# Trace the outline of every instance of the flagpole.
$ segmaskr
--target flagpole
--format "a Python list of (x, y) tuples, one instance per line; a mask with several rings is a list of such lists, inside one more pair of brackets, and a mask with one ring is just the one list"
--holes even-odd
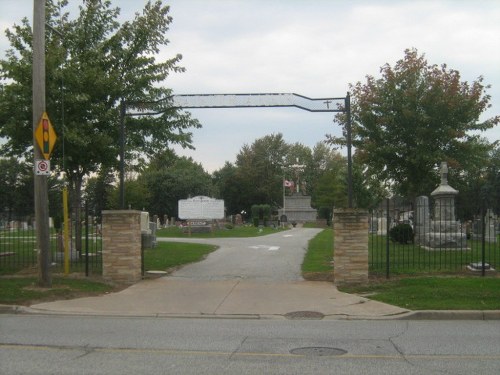
[(286, 215), (285, 198), (285, 176), (283, 176), (283, 182), (282, 186), (283, 184), (282, 190), (283, 188), (283, 215)]

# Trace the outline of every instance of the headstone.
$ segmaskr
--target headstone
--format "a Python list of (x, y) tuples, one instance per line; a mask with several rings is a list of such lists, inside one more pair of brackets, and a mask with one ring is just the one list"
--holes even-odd
[(147, 212), (141, 212), (140, 219), (140, 226), (141, 232), (145, 232), (148, 233), (149, 231), (149, 213)]
[(236, 216), (235, 214), (235, 218), (234, 221), (235, 225), (242, 225), (243, 221), (242, 216), (241, 214), (237, 214)]
[(488, 209), (485, 215), (485, 241), (492, 243), (496, 243), (497, 239), (496, 223), (498, 220), (497, 216), (494, 214), (493, 210), (489, 209)]
[(369, 220), (369, 233), (373, 234), (378, 232), (378, 218), (376, 217), (371, 216)]
[(140, 219), (141, 241), (141, 245), (142, 249), (148, 249), (153, 248), (152, 236), (151, 233), (149, 217), (149, 213), (147, 212), (141, 212)]
[(425, 240), (428, 233), (430, 233), (431, 222), (430, 218), (429, 199), (427, 196), (419, 196), (416, 200), (416, 206), (415, 219), (414, 226), (415, 240), (417, 244), (425, 244)]
[(387, 218), (385, 217), (379, 217), (377, 220), (377, 234), (380, 235), (386, 235), (387, 233)]
[(154, 222), (150, 222), (149, 225), (150, 234), (151, 240), (151, 247), (154, 248), (156, 247), (157, 240), (156, 236), (156, 232), (158, 227), (158, 224)]

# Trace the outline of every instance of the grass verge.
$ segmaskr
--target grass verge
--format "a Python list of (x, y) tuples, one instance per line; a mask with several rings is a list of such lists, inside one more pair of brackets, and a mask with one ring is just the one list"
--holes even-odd
[(372, 281), (367, 285), (352, 287), (345, 287), (339, 288), (340, 291), (364, 295), (371, 299), (413, 310), (495, 310), (500, 309), (500, 277), (484, 277), (474, 276), (472, 277), (434, 277), (402, 278), (380, 281)]
[(312, 239), (309, 241), (308, 250), (304, 258), (302, 265), (302, 274), (305, 279), (316, 281), (333, 281), (333, 233), (332, 229), (325, 229), (319, 233)]
[(0, 279), (1, 286), (0, 291), (0, 304), (5, 304), (28, 305), (40, 302), (47, 301), (77, 298), (83, 296), (99, 295), (107, 292), (114, 291), (113, 287), (104, 283), (80, 278), (53, 277), (52, 282), (52, 288), (41, 288), (37, 286), (37, 277), (13, 277), (11, 278), (4, 278)]

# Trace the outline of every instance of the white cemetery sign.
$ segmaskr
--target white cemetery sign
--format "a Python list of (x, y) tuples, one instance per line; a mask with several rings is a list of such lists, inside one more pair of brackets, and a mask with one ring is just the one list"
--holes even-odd
[(197, 196), (189, 199), (178, 200), (178, 204), (179, 218), (184, 220), (195, 219), (206, 219), (210, 220), (215, 219), (224, 219), (224, 200), (220, 200), (203, 196)]

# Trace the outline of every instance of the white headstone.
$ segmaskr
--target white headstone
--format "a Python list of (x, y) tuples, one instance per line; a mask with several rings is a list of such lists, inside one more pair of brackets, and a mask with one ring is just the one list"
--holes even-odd
[(149, 223), (149, 213), (147, 212), (141, 212), (140, 221), (141, 232), (150, 232)]

